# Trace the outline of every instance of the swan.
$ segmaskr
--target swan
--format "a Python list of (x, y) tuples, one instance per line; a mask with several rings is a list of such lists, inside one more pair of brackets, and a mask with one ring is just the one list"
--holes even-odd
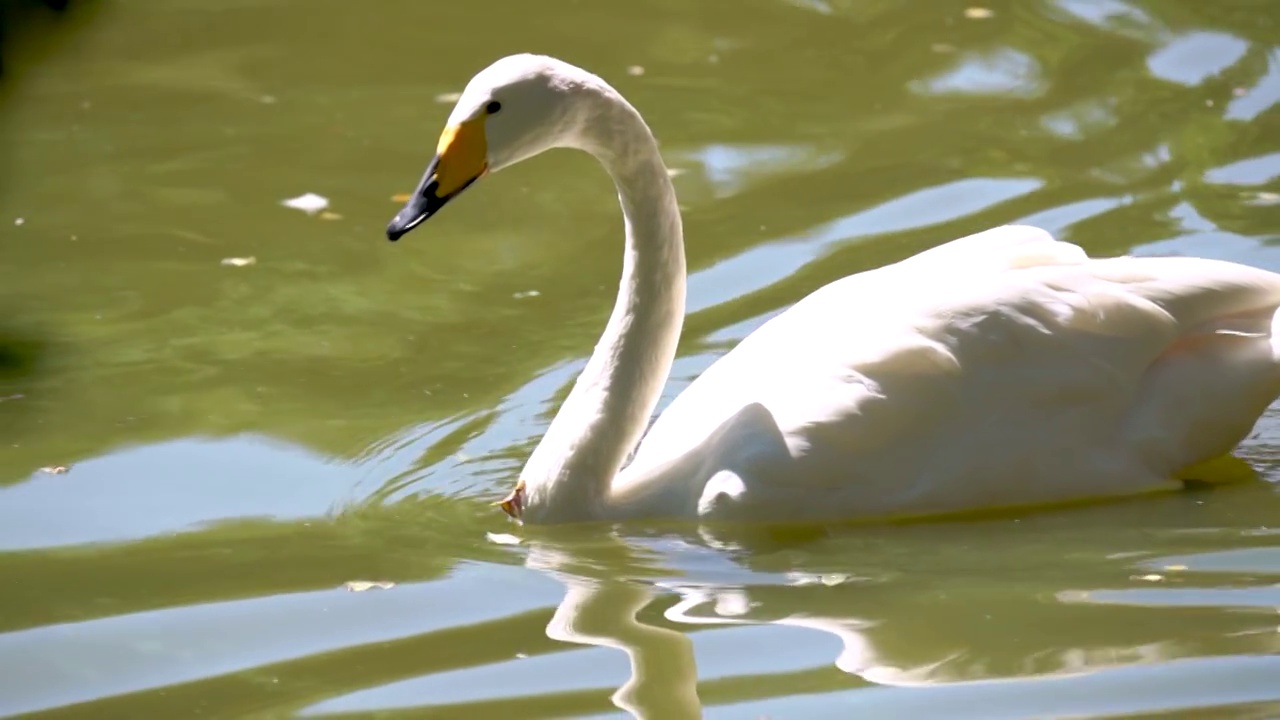
[(541, 524), (644, 519), (780, 523), (915, 518), (1096, 500), (1181, 487), (1187, 473), (1232, 451), (1280, 392), (1280, 274), (1219, 260), (1184, 257), (1096, 258), (1034, 226), (1004, 226), (956, 239), (892, 264), (845, 277), (816, 290), (758, 328), (691, 383), (646, 430), (672, 366), (685, 312), (686, 268), (681, 219), (673, 186), (653, 134), (637, 110), (601, 77), (553, 57), (521, 53), (499, 59), (472, 77), (455, 105), (420, 184), (385, 230), (395, 242), (484, 176), (554, 148), (576, 148), (595, 156), (615, 184), (625, 224), (624, 262), (615, 306), (589, 359), (501, 507), (520, 522)]

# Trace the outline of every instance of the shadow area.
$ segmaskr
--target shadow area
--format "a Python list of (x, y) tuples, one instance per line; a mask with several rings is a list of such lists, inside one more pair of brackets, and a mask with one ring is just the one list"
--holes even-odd
[(14, 63), (12, 49), (21, 34), (36, 34), (49, 35), (60, 34), (61, 26), (66, 24), (65, 19), (87, 3), (70, 0), (0, 0), (0, 80), (6, 79), (10, 74)]
[[(29, 324), (0, 318), (0, 438), (7, 443), (15, 443), (34, 422), (33, 415), (44, 393), (41, 386), (51, 343), (47, 334)], [(12, 313), (18, 306), (6, 300), (0, 307), (0, 315)]]
[[(95, 3), (75, 0), (0, 0), (0, 168), (10, 168), (9, 172), (0, 174), (0, 191), (22, 181), (13, 175), (9, 140), (4, 131), (11, 112), (12, 87), (22, 68), (35, 64), (62, 45)], [(9, 296), (0, 305), (0, 438), (13, 438), (24, 424), (20, 419), (28, 416), (34, 384), (45, 363), (50, 343), (40, 329), (22, 321), (21, 303)], [(8, 272), (19, 272), (22, 268), (8, 267)]]

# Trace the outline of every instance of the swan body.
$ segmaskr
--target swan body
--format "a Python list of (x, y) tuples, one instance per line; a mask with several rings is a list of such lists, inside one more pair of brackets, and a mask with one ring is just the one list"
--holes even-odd
[(1175, 488), (1186, 469), (1232, 451), (1280, 393), (1280, 275), (1235, 263), (1184, 257), (1090, 259), (1083, 250), (1034, 227), (1006, 226), (960, 238), (893, 264), (834, 281), (762, 325), (688, 386), (645, 431), (671, 367), (684, 313), (685, 267), (682, 230), (675, 195), (650, 130), (633, 107), (603, 80), (577, 67), (545, 56), (517, 55), (501, 59), (474, 77), (459, 100), (418, 190), (387, 228), (393, 241), (416, 226), (481, 176), (554, 147), (576, 147), (597, 156), (617, 186), (626, 228), (623, 273), (616, 305), (598, 345), (502, 507), (527, 523), (646, 518), (789, 522), (908, 517), (1081, 501)]

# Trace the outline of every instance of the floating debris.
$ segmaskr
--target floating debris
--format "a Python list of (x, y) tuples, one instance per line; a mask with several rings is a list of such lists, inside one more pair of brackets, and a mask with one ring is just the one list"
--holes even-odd
[(536, 297), (540, 296), (540, 291), (536, 290), (527, 290), (529, 291), (524, 291), (513, 293), (512, 297), (515, 299), (522, 299), (532, 297)]
[(1163, 569), (1168, 572), (1180, 571), (1184, 571), (1188, 570), (1188, 566), (1184, 564), (1172, 564), (1170, 565), (1166, 565)]
[(448, 92), (436, 95), (434, 99), (436, 102), (444, 104), (455, 103), (461, 98), (462, 92)]
[(237, 267), (244, 267), (256, 264), (256, 257), (252, 256), (247, 257), (230, 257), (222, 259), (220, 263), (222, 266)]
[(340, 220), (343, 216), (340, 214), (328, 211), (320, 212), (318, 216), (321, 220), (329, 221)]
[(815, 585), (820, 584), (828, 587), (832, 587), (848, 583), (861, 581), (861, 579), (851, 575), (840, 573), (831, 573), (817, 574), (797, 571), (788, 573), (788, 585), (797, 586)]
[(626, 68), (627, 74), (633, 76), (640, 76), (644, 75), (646, 71), (644, 67), (640, 65), (631, 65)]
[(510, 534), (486, 532), (486, 538), (491, 542), (501, 545), (518, 545), (522, 542), (520, 538)]
[(67, 473), (69, 469), (68, 466), (56, 465), (54, 466), (49, 466), (40, 468), (40, 471), (47, 474), (58, 475)]
[(309, 214), (314, 214), (329, 207), (329, 200), (326, 198), (317, 194), (308, 192), (297, 197), (284, 200), (281, 204), (287, 207), (300, 210)]
[(15, 219), (14, 224), (16, 226), (20, 226), (24, 225), (25, 221), (25, 219), (21, 217), (19, 217)]
[(349, 581), (344, 584), (346, 589), (351, 592), (364, 592), (373, 589), (390, 589), (395, 586), (395, 582), (385, 581)]
[(679, 168), (668, 168), (667, 171), (668, 176), (673, 178), (685, 174), (687, 170)]
[(980, 7), (970, 7), (965, 9), (964, 16), (969, 19), (988, 19), (994, 16), (994, 11), (988, 8)]
[(1132, 576), (1131, 579), (1149, 582), (1161, 582), (1164, 580), (1164, 576), (1156, 573), (1147, 574), (1138, 576)]

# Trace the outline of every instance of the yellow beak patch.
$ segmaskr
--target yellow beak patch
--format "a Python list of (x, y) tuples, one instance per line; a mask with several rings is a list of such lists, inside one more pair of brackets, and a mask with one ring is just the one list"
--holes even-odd
[(438, 184), (437, 195), (446, 198), (487, 172), (487, 148), (483, 116), (446, 127), (441, 136), (437, 148), (437, 159), (436, 180)]

